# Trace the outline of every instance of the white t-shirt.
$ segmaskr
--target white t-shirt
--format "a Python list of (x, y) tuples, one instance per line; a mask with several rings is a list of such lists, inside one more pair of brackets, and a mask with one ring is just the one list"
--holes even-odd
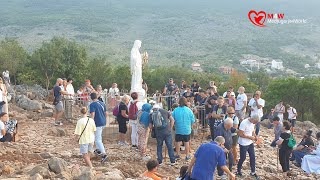
[(249, 105), (252, 109), (253, 107), (253, 111), (251, 111), (251, 116), (253, 115), (257, 115), (261, 118), (263, 115), (263, 108), (265, 105), (265, 100), (264, 100), (261, 98), (258, 99), (258, 104), (262, 106), (259, 110), (256, 104), (256, 102), (254, 98), (251, 98), (248, 104), (248, 107)]
[(5, 126), (3, 122), (1, 120), (0, 123), (0, 140), (3, 136), (1, 132), (4, 128), (5, 130)]
[[(226, 97), (227, 95), (227, 91), (223, 93), (223, 97)], [(231, 92), (231, 96), (234, 96), (235, 98), (235, 93), (233, 92)]]
[[(244, 134), (248, 136), (252, 136), (254, 129), (255, 125), (248, 120), (250, 119), (247, 119), (243, 120), (240, 124), (239, 130), (245, 131), (244, 132)], [(253, 141), (249, 139), (245, 138), (243, 138), (239, 136), (238, 143), (243, 146), (247, 146), (253, 143)]]
[(288, 109), (287, 108), (288, 115), (288, 119), (296, 119), (296, 117), (294, 117), (296, 114), (297, 113), (295, 108), (291, 107)]
[(69, 94), (74, 95), (75, 92), (72, 84), (68, 84), (66, 88), (66, 89), (68, 93)]
[(235, 110), (241, 110), (244, 106), (244, 102), (248, 101), (247, 100), (247, 96), (244, 92), (243, 94), (238, 94), (237, 98), (236, 99)]
[(117, 88), (111, 88), (110, 87), (109, 92), (112, 98), (115, 98), (116, 95), (119, 95), (119, 89)]

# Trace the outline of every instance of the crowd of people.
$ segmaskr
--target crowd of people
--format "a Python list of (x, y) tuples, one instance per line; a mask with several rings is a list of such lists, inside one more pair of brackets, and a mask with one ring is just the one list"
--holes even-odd
[[(315, 134), (319, 142), (315, 143), (312, 139), (312, 131), (307, 131), (300, 143), (297, 146), (293, 135), (297, 117), (297, 110), (281, 100), (268, 114), (264, 112), (265, 102), (260, 91), (256, 91), (249, 100), (242, 85), (235, 93), (233, 87), (229, 87), (220, 97), (215, 82), (210, 81), (207, 88), (201, 88), (195, 79), (189, 87), (184, 80), (179, 87), (172, 78), (166, 83), (162, 92), (156, 92), (148, 103), (140, 102), (137, 91), (121, 96), (116, 83), (112, 83), (112, 88), (103, 90), (100, 84), (94, 89), (89, 79), (85, 81), (85, 85), (78, 89), (76, 99), (71, 79), (64, 79), (58, 78), (53, 89), (55, 111), (54, 116), (54, 125), (63, 125), (60, 120), (64, 110), (63, 98), (69, 98), (80, 101), (82, 106), (81, 111), (82, 117), (78, 120), (75, 131), (80, 145), (80, 151), (87, 165), (92, 168), (89, 152), (101, 157), (101, 163), (106, 162), (108, 158), (102, 139), (102, 133), (107, 124), (108, 108), (106, 104), (110, 107), (117, 122), (119, 130), (118, 145), (134, 148), (138, 150), (142, 160), (147, 162), (147, 171), (141, 175), (157, 180), (169, 178), (157, 173), (157, 167), (163, 164), (163, 142), (166, 145), (170, 161), (169, 165), (176, 165), (176, 161), (182, 161), (182, 154), (185, 154), (184, 161), (189, 162), (189, 166), (182, 166), (179, 179), (202, 180), (209, 180), (214, 179), (215, 168), (220, 179), (242, 177), (242, 167), (248, 151), (250, 162), (250, 175), (255, 179), (259, 179), (256, 168), (255, 146), (260, 144), (262, 140), (260, 136), (260, 122), (266, 119), (269, 123), (269, 128), (274, 128), (275, 137), (270, 146), (278, 149), (278, 154), (281, 167), (286, 176), (290, 176), (290, 161), (295, 161), (295, 165), (309, 173), (313, 172), (320, 173), (320, 148), (319, 144), (320, 138), (320, 133)], [(209, 142), (203, 144), (196, 150), (194, 155), (191, 154), (191, 144), (194, 128), (198, 125), (202, 128), (210, 129)], [(10, 133), (5, 126), (13, 126), (7, 124), (8, 116), (4, 111), (0, 116), (0, 141), (8, 141)], [(152, 138), (156, 138), (157, 146), (156, 160), (147, 153), (148, 140), (150, 133)], [(130, 144), (125, 140), (130, 131)], [(101, 94), (109, 94), (108, 98)], [(232, 173), (235, 165), (236, 172)], [(144, 81), (144, 88), (148, 88)], [(284, 116), (287, 111), (288, 117)]]

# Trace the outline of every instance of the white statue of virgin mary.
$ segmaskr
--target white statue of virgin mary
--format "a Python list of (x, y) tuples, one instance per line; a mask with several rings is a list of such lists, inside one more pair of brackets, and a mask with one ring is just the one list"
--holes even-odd
[(131, 85), (131, 92), (137, 92), (139, 96), (140, 101), (141, 100), (145, 98), (145, 92), (143, 88), (142, 87), (142, 57), (139, 50), (142, 44), (140, 40), (135, 40), (133, 47), (131, 51), (130, 62), (130, 70), (132, 78)]

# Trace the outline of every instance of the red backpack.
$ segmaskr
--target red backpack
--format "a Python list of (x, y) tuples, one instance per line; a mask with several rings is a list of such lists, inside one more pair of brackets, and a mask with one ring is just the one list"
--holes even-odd
[(137, 118), (138, 107), (137, 106), (137, 101), (133, 103), (131, 102), (129, 109), (129, 115), (128, 113), (129, 119), (134, 120), (138, 119)]

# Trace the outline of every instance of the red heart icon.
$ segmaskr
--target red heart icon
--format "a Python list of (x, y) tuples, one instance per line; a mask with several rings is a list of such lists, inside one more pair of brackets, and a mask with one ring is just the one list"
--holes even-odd
[[(255, 10), (252, 10), (248, 13), (248, 17), (251, 22), (255, 25), (261, 27), (265, 27), (264, 23), (266, 19), (266, 13), (265, 11), (261, 11), (257, 13)], [(251, 15), (254, 14), (254, 16)]]

